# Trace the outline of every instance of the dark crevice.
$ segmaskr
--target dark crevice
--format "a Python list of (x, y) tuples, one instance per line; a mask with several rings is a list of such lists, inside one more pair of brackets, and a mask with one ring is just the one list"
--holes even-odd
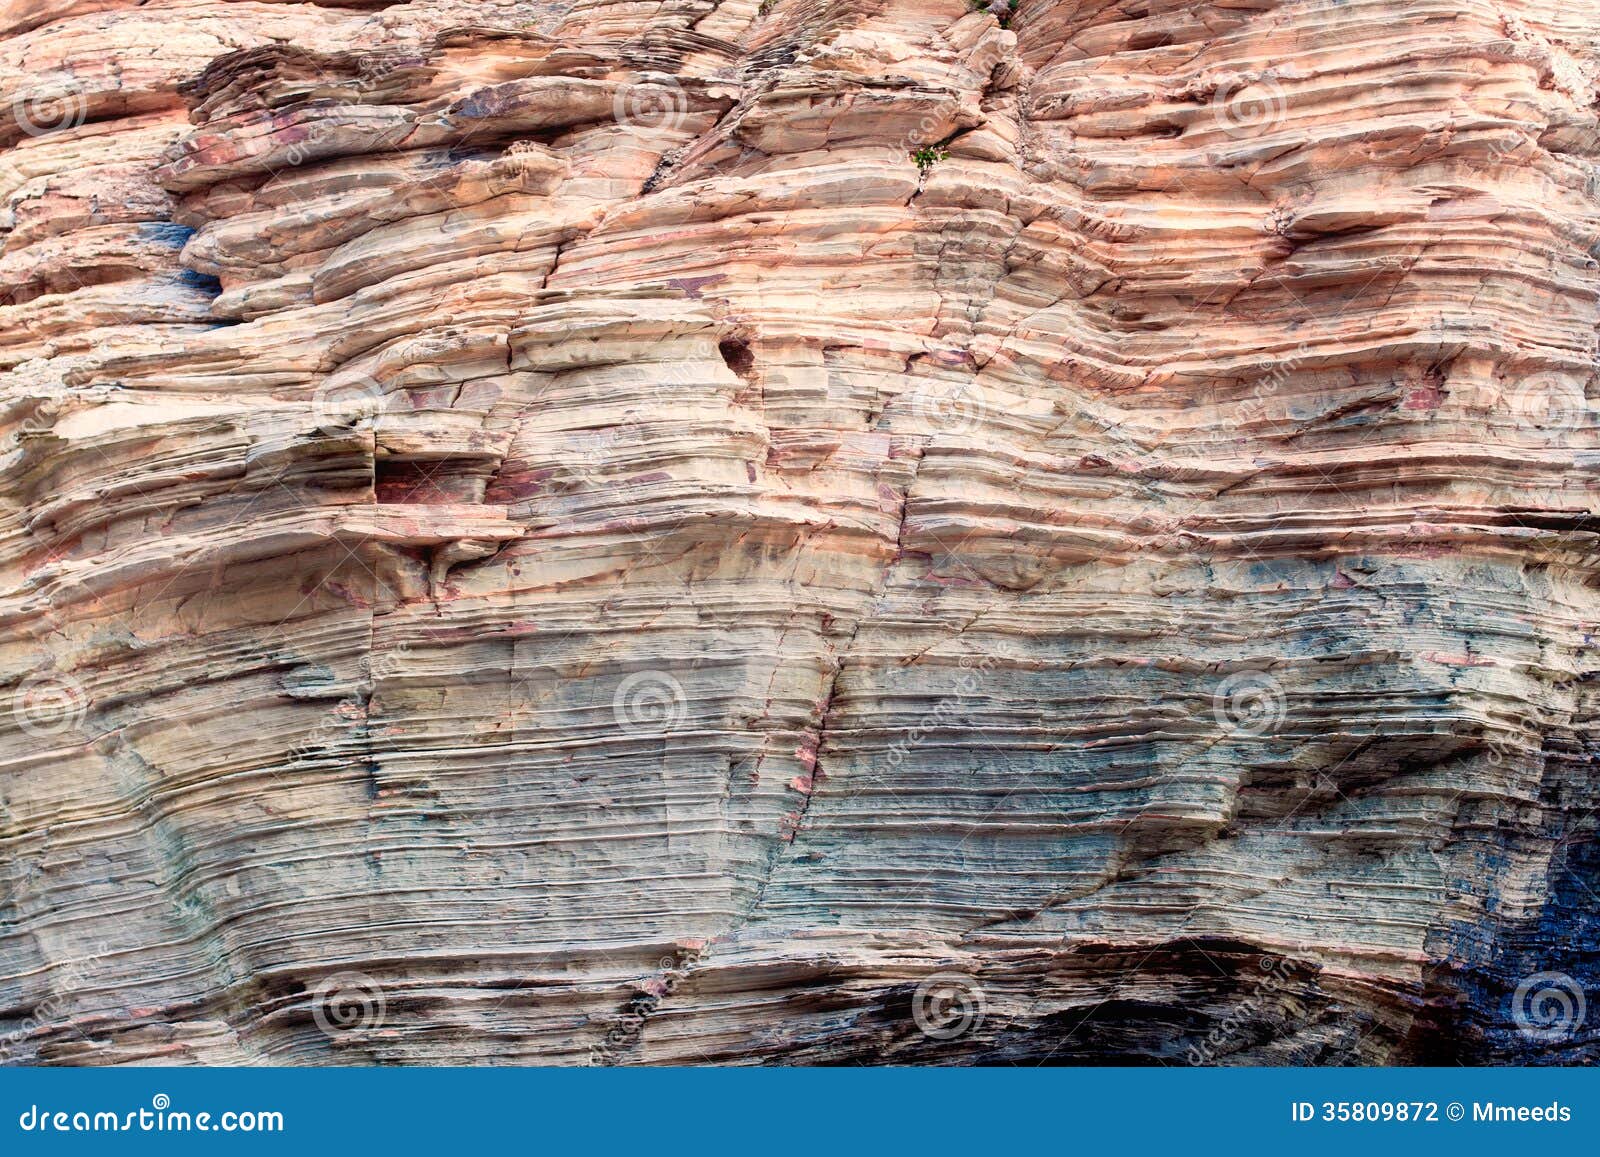
[(754, 357), (747, 341), (743, 338), (735, 337), (722, 340), (718, 347), (719, 353), (728, 368), (745, 381), (750, 381), (754, 373)]

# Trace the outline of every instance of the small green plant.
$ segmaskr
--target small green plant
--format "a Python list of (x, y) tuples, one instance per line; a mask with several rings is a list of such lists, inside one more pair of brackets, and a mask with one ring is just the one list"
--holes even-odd
[(916, 164), (921, 172), (925, 174), (937, 163), (949, 157), (948, 149), (937, 146), (926, 146), (914, 150), (911, 154), (911, 158)]
[(1014, 5), (1012, 0), (968, 0), (969, 10), (986, 12), (994, 16), (1002, 28), (1008, 28), (1012, 17)]
[(758, 16), (763, 17), (767, 16), (776, 5), (777, 0), (761, 0), (758, 10)]

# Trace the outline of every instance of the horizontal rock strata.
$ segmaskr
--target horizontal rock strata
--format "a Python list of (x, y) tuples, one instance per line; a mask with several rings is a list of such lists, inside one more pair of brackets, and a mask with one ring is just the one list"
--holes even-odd
[(1231, 0), (1227, 3), (915, 0), (423, 0), (330, 5), (213, 0), (11, 0), (0, 12), (0, 454), (0, 1057), (19, 1063), (1573, 1063), (1600, 1054), (1596, 822), (1597, 426), (1600, 8), (1595, 0)]

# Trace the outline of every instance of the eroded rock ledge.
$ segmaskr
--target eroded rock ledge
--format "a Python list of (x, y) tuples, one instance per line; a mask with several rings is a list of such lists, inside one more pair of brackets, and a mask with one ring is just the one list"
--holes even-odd
[(14, 0), (0, 9), (1, 142), (0, 513), (0, 1056), (42, 1063), (1359, 1062), (1594, 1060), (1600, 1019), (1580, 1006), (1596, 972), (1596, 362), (1600, 4), (1592, 0), (1257, 0), (1210, 4), (1022, 0), (1004, 21), (961, 0), (554, 0), (331, 5), (210, 0)]

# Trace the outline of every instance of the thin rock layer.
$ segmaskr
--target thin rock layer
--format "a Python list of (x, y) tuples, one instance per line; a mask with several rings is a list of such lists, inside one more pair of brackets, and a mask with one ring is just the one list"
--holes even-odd
[(208, 0), (14, 0), (0, 8), (0, 426), (0, 1057), (20, 1063), (1575, 1063), (1600, 1054), (1596, 819), (1597, 425), (1600, 7), (1595, 0), (1231, 0), (1227, 3), (915, 0), (425, 0), (347, 5)]

